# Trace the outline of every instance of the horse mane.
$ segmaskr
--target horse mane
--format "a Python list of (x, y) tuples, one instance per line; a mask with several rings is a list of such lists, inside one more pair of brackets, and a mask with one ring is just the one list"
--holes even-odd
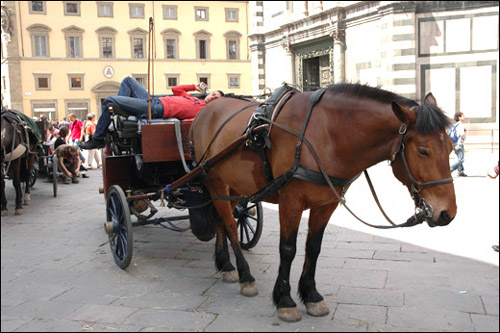
[(342, 83), (330, 85), (326, 90), (335, 94), (346, 94), (352, 96), (374, 100), (385, 104), (389, 104), (393, 101), (407, 108), (411, 108), (417, 112), (416, 131), (424, 135), (444, 130), (451, 125), (450, 120), (438, 106), (430, 104), (419, 105), (416, 101), (409, 99), (378, 87), (372, 87), (367, 85)]

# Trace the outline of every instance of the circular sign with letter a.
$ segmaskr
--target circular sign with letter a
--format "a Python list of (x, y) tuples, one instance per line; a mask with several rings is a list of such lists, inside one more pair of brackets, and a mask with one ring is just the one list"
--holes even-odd
[(114, 70), (112, 66), (106, 66), (104, 69), (104, 75), (106, 78), (110, 78), (113, 77), (114, 73)]

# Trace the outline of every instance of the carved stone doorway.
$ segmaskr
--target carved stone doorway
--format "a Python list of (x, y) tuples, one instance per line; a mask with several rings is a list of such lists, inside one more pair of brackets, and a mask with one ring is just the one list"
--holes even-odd
[(333, 47), (331, 47), (313, 50), (308, 50), (304, 52), (299, 51), (296, 53), (297, 83), (299, 90), (308, 91), (316, 90), (320, 88), (326, 87), (333, 82)]

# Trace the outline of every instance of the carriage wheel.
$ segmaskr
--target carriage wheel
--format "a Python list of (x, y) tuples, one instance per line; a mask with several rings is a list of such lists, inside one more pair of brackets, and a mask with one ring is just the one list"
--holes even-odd
[(240, 245), (242, 249), (248, 250), (254, 247), (258, 242), (261, 236), (263, 224), (263, 211), (262, 204), (263, 203), (259, 202), (255, 204), (251, 204), (245, 208), (245, 207), (238, 206), (239, 210), (237, 220), (237, 222), (240, 234)]
[(31, 169), (31, 175), (29, 183), (29, 186), (30, 188), (34, 186), (36, 182), (38, 174), (38, 172), (34, 166)]
[(56, 155), (54, 154), (52, 157), (52, 169), (53, 187), (53, 193), (54, 197), (57, 197), (58, 183), (57, 185), (58, 179), (58, 160)]
[(105, 225), (106, 232), (109, 233), (109, 238), (111, 249), (115, 262), (120, 268), (124, 269), (131, 263), (133, 243), (131, 218), (128, 204), (123, 190), (117, 185), (112, 185), (108, 192), (106, 207), (106, 211), (107, 221)]

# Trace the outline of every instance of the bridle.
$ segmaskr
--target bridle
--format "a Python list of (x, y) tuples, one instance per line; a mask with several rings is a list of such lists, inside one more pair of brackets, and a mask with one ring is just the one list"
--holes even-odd
[(415, 203), (416, 214), (423, 212), (425, 218), (429, 223), (429, 219), (432, 219), (433, 215), (433, 211), (431, 206), (425, 202), (425, 200), (421, 194), (421, 190), (427, 188), (440, 185), (451, 183), (453, 182), (453, 178), (447, 178), (439, 180), (431, 181), (422, 183), (416, 179), (411, 171), (404, 152), (405, 147), (404, 140), (405, 135), (407, 132), (407, 128), (406, 124), (402, 124), (399, 130), (399, 135), (398, 144), (396, 150), (392, 155), (391, 165), (394, 161), (399, 153), (401, 155), (402, 161), (410, 182), (409, 188), (413, 199)]

